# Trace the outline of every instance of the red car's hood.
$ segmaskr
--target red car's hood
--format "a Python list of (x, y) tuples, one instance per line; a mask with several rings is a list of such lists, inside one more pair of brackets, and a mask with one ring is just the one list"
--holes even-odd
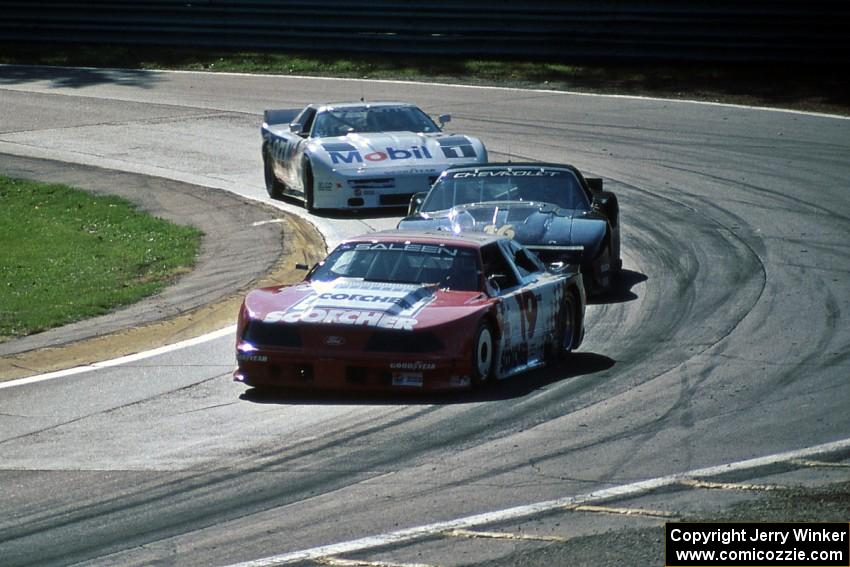
[(485, 306), (491, 300), (482, 292), (465, 292), (440, 289), (433, 285), (386, 283), (341, 278), (330, 282), (307, 282), (287, 287), (258, 289), (253, 291), (246, 297), (245, 306), (251, 318), (271, 323), (278, 322), (286, 323), (346, 325), (411, 331), (441, 324), (463, 317)]

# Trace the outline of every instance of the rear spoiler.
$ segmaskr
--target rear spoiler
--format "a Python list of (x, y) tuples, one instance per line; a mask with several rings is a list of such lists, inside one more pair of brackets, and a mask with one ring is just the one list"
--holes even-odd
[(300, 113), (302, 109), (268, 109), (264, 111), (264, 125), (288, 124)]

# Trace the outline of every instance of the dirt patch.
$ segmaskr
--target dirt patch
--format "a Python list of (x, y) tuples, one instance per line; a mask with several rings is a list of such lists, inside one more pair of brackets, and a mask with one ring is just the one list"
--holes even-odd
[(310, 223), (272, 207), (250, 201), (229, 193), (169, 180), (65, 163), (0, 155), (0, 171), (7, 175), (76, 186), (98, 193), (117, 194), (132, 201), (145, 211), (178, 223), (196, 226), (206, 233), (195, 268), (161, 293), (111, 313), (26, 337), (0, 343), (0, 382), (83, 365), (138, 352), (198, 336), (233, 324), (244, 293), (255, 287), (296, 282), (303, 278), (304, 272), (294, 268), (296, 262), (312, 264), (325, 255), (325, 240)]

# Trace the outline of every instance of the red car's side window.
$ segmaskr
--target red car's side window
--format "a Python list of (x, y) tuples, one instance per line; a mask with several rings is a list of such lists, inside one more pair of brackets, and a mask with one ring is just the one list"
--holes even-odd
[(519, 283), (513, 269), (508, 262), (498, 245), (495, 243), (486, 246), (481, 250), (484, 276), (487, 281), (494, 285), (498, 290), (502, 290), (514, 287)]

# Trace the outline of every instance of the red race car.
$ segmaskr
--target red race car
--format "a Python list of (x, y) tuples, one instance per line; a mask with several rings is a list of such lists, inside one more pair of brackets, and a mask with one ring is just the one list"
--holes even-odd
[(560, 358), (582, 342), (586, 298), (581, 274), (573, 268), (550, 270), (520, 244), (503, 236), (473, 233), (458, 235), (446, 231), (420, 232), (386, 231), (366, 234), (343, 242), (322, 262), (313, 267), (300, 284), (258, 289), (248, 293), (239, 312), (236, 347), (238, 366), (233, 379), (255, 387), (359, 389), (364, 390), (448, 390), (469, 388), (496, 378), (504, 378)]

